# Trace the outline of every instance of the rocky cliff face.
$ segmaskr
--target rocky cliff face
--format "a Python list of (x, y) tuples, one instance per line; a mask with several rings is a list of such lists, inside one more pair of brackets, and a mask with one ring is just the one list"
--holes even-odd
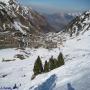
[[(53, 31), (53, 29), (47, 22), (44, 17), (35, 11), (30, 8), (29, 8), (22, 6), (15, 1), (17, 0), (5, 0), (7, 1), (0, 0), (0, 35), (1, 33), (0, 38), (2, 39), (0, 39), (2, 44), (4, 44), (6, 46), (4, 42), (8, 43), (6, 44), (11, 44), (11, 40), (13, 44), (14, 42), (15, 41), (11, 39), (15, 39), (16, 42), (20, 41), (18, 42), (22, 41), (26, 41), (22, 39), (26, 39), (24, 38), (28, 37), (32, 34), (37, 35), (41, 33), (43, 33)], [(13, 45), (16, 46), (20, 46), (18, 45)], [(9, 36), (11, 37), (13, 38), (9, 38)]]
[(4, 2), (0, 1), (0, 20), (1, 18), (0, 24), (1, 28), (0, 30), (7, 30), (7, 28), (12, 29), (18, 30), (19, 31), (24, 34), (27, 32), (40, 32), (38, 31), (43, 32), (48, 32), (53, 30), (53, 28), (49, 25), (45, 19), (45, 18), (35, 11), (30, 8), (24, 7), (19, 4), (14, 0), (8, 0), (8, 4)]
[(83, 33), (87, 30), (89, 30), (90, 26), (90, 11), (87, 11), (82, 14), (83, 15), (78, 16), (74, 19), (68, 24), (66, 29), (68, 33), (69, 31), (71, 37), (72, 36), (74, 35), (75, 36), (81, 33)]

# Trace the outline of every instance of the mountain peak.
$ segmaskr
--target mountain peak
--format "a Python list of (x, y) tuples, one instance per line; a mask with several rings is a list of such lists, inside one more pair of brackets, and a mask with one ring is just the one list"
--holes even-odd
[(8, 2), (11, 0), (0, 0), (0, 2), (2, 2), (8, 4)]

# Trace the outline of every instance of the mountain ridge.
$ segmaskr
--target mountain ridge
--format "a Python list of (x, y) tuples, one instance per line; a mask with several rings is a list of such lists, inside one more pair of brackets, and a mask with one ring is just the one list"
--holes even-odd
[[(4, 1), (0, 3), (0, 32), (1, 36), (0, 37), (2, 45), (1, 47), (5, 47), (3, 46), (8, 47), (10, 45), (11, 47), (15, 46), (14, 47), (20, 46), (20, 43), (26, 43), (25, 41), (26, 39), (24, 38), (29, 38), (30, 36), (34, 36), (34, 35), (38, 36), (42, 33), (46, 33), (50, 31), (53, 32), (51, 31), (55, 31), (54, 30), (47, 22), (44, 17), (40, 15), (40, 14), (33, 10), (29, 7), (29, 8), (23, 6), (19, 4), (18, 4), (16, 0), (9, 0), (8, 3), (4, 2)], [(31, 37), (32, 39), (35, 37)], [(6, 37), (6, 41), (5, 39)]]

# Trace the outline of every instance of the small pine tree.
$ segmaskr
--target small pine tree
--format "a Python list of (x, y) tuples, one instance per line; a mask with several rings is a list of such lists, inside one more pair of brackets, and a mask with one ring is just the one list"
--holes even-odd
[(49, 64), (46, 60), (45, 62), (44, 67), (44, 72), (49, 72)]
[(63, 54), (61, 52), (58, 57), (58, 67), (59, 67), (65, 64), (64, 61)]
[(53, 56), (49, 59), (49, 69), (51, 70), (55, 69), (56, 66), (54, 61)]
[(54, 59), (55, 67), (56, 69), (58, 66), (58, 60), (56, 59)]
[(43, 68), (41, 60), (39, 56), (38, 57), (34, 65), (34, 70), (33, 68), (34, 74), (35, 75), (37, 75), (43, 72)]

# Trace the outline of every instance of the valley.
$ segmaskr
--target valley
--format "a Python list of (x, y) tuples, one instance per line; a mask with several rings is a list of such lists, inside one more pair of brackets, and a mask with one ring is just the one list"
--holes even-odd
[[(90, 90), (90, 10), (86, 11), (79, 15), (75, 17), (70, 14), (70, 15), (65, 14), (63, 15), (49, 15), (51, 16), (46, 15), (42, 15), (40, 14), (36, 11), (29, 7), (25, 7), (14, 0), (0, 0), (0, 90)], [(33, 74), (34, 76), (34, 72), (33, 70), (37, 57), (40, 57), (42, 63), (42, 67), (44, 67), (45, 61), (49, 62), (49, 60), (52, 56), (56, 60), (60, 52), (63, 54), (64, 61), (64, 65), (61, 66), (47, 72), (41, 73), (37, 75), (32, 79)]]

